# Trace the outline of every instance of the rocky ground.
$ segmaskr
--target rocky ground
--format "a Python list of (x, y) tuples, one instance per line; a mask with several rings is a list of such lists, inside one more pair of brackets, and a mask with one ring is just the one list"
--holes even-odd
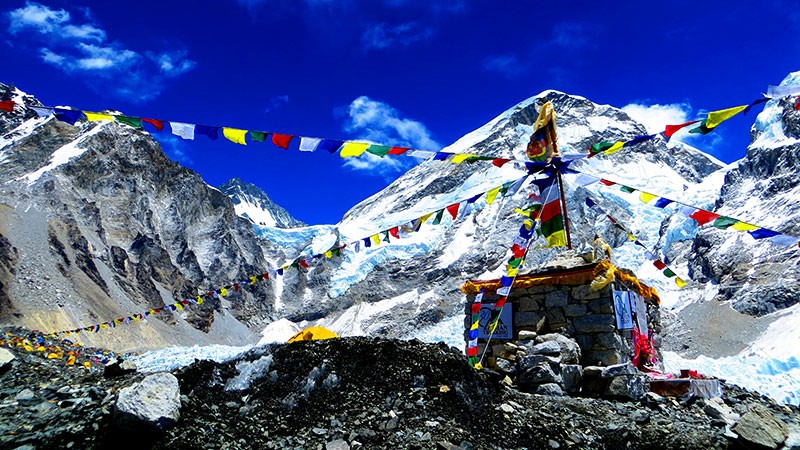
[[(201, 449), (259, 449), (282, 448), (313, 449), (509, 449), (513, 448), (664, 449), (778, 448), (796, 441), (800, 426), (797, 408), (783, 407), (755, 394), (727, 385), (723, 402), (694, 399), (666, 399), (650, 394), (635, 402), (527, 394), (503, 383), (499, 376), (487, 370), (474, 371), (455, 349), (416, 341), (352, 338), (258, 347), (238, 360), (225, 363), (199, 362), (170, 374), (144, 374), (126, 371), (126, 363), (99, 370), (100, 363), (82, 364), (98, 353), (93, 349), (75, 349), (79, 359), (69, 367), (64, 359), (46, 357), (45, 352), (30, 351), (5, 337), (5, 347), (14, 359), (4, 364), (0, 353), (0, 439), (1, 449), (102, 449), (106, 448)], [(149, 424), (135, 418), (149, 416)]]

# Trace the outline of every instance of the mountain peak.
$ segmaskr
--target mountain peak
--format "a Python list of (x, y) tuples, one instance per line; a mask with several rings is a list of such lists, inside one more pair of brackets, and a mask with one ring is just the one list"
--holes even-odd
[(253, 224), (278, 228), (293, 228), (305, 226), (305, 224), (291, 216), (291, 214), (282, 207), (274, 203), (262, 189), (254, 184), (246, 182), (237, 177), (229, 180), (217, 188), (233, 201), (237, 215), (246, 218)]

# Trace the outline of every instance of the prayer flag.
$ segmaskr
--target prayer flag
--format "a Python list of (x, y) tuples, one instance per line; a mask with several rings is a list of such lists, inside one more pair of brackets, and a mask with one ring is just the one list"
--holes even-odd
[(663, 208), (672, 203), (672, 200), (664, 198), (658, 198), (654, 204), (654, 206), (659, 208)]
[(393, 155), (401, 155), (407, 152), (407, 151), (411, 149), (407, 147), (392, 147), (388, 152), (388, 154)]
[(657, 196), (649, 193), (644, 192), (640, 192), (640, 197), (639, 195), (640, 200), (644, 203), (649, 203), (652, 199), (657, 198)]
[(376, 235), (372, 235), (370, 238), (372, 242), (375, 246), (379, 246), (381, 240), (379, 234), (374, 234)]
[(248, 132), (248, 130), (224, 127), (222, 128), (223, 136), (232, 142), (242, 145), (246, 145), (246, 135)]
[(665, 137), (669, 140), (675, 133), (681, 129), (693, 124), (699, 122), (699, 120), (691, 121), (676, 125), (667, 125), (663, 133)]
[(620, 185), (620, 190), (627, 193), (631, 193), (635, 191), (636, 191), (636, 189), (624, 185)]
[(653, 261), (654, 266), (659, 270), (663, 270), (666, 266), (664, 262), (658, 259), (654, 260), (656, 261)]
[(351, 142), (346, 142), (340, 151), (340, 158), (357, 157), (364, 153), (370, 145), (369, 143)]
[(603, 152), (615, 145), (614, 143), (608, 142), (601, 142), (593, 144), (589, 147), (589, 151), (592, 156)]
[(116, 121), (123, 124), (127, 125), (136, 129), (141, 129), (143, 128), (142, 124), (142, 120), (139, 118), (124, 116), (115, 116)]
[(695, 220), (698, 224), (699, 227), (707, 223), (714, 221), (721, 216), (702, 209), (698, 209), (698, 210), (691, 214), (689, 217)]
[(50, 115), (54, 113), (54, 109), (52, 108), (46, 107), (32, 106), (31, 108), (35, 111), (38, 117), (45, 117)]
[(742, 105), (736, 107), (715, 111), (709, 112), (707, 117), (703, 124), (707, 129), (712, 130), (724, 121), (729, 119), (746, 109), (748, 105)]
[(459, 203), (455, 203), (446, 207), (447, 212), (451, 215), (453, 220), (455, 220), (456, 219), (459, 207)]
[(250, 131), (251, 139), (255, 142), (265, 142), (266, 138), (267, 137), (269, 133), (256, 131)]
[(383, 157), (388, 154), (391, 149), (392, 148), (388, 146), (378, 145), (373, 144), (368, 147), (366, 151), (371, 154), (381, 157)]
[(785, 85), (777, 86), (769, 85), (767, 92), (766, 97), (773, 99), (794, 95), (800, 94), (800, 84), (796, 84), (792, 85)]
[(57, 118), (62, 121), (73, 125), (79, 120), (83, 119), (83, 112), (79, 110), (76, 110), (64, 108), (55, 108), (54, 110)]
[(110, 115), (106, 114), (96, 113), (92, 112), (84, 111), (84, 115), (86, 116), (87, 121), (91, 122), (105, 120), (113, 121), (114, 117)]
[(730, 227), (738, 231), (749, 231), (756, 230), (760, 227), (745, 222), (739, 221), (738, 221), (739, 222), (735, 223)]
[(452, 157), (452, 162), (455, 164), (459, 164), (477, 155), (473, 154), (457, 154)]
[(186, 123), (174, 122), (170, 122), (171, 129), (173, 134), (178, 136), (184, 139), (193, 140), (195, 132), (195, 125)]
[(410, 150), (412, 151), (408, 152), (408, 156), (411, 156), (417, 158), (423, 159), (427, 159), (433, 157), (435, 154), (435, 152), (422, 150)]
[(395, 238), (399, 239), (399, 227), (394, 227), (388, 230), (389, 234)]
[(437, 152), (434, 156), (434, 161), (442, 161), (446, 160), (449, 157), (453, 155), (452, 153), (444, 152)]
[(151, 125), (157, 129), (157, 131), (162, 131), (164, 127), (164, 124), (162, 120), (153, 119), (147, 118), (141, 118), (142, 123), (147, 123)]
[(625, 142), (621, 141), (617, 141), (609, 148), (603, 153), (606, 155), (610, 155), (615, 153), (623, 149), (624, 147)]
[(736, 219), (724, 216), (720, 216), (714, 220), (713, 226), (720, 229), (725, 229), (731, 226), (740, 221)]
[(492, 204), (499, 193), (501, 188), (497, 187), (492, 189), (486, 193), (486, 201), (487, 205)]
[(340, 141), (324, 139), (318, 144), (317, 148), (321, 150), (325, 150), (331, 153), (335, 153), (343, 143), (343, 141)]
[(770, 238), (779, 235), (779, 233), (775, 231), (764, 228), (760, 228), (747, 232), (755, 239), (759, 239)]
[(682, 288), (686, 286), (688, 284), (682, 278), (678, 277), (675, 278), (676, 285), (680, 288)]
[(623, 144), (623, 147), (628, 147), (633, 146), (652, 139), (657, 135), (654, 134), (652, 135), (643, 135), (637, 136)]
[(306, 152), (312, 152), (316, 150), (322, 139), (318, 138), (301, 137), (300, 139), (299, 150)]
[(781, 234), (767, 239), (771, 242), (776, 245), (787, 246), (792, 246), (798, 244), (798, 238)]
[(442, 210), (437, 211), (436, 215), (432, 223), (433, 225), (437, 225), (440, 224), (445, 210), (444, 209), (440, 209)]
[(666, 267), (663, 272), (664, 275), (669, 278), (671, 277), (675, 277), (676, 275), (670, 268)]
[(504, 164), (505, 164), (510, 161), (512, 161), (510, 159), (498, 158), (492, 160), (492, 164), (497, 167), (502, 168)]
[(0, 101), (0, 110), (3, 110), (8, 112), (12, 112), (15, 105), (15, 103), (11, 100), (2, 100), (4, 101)]
[(540, 230), (548, 243), (548, 247), (562, 246), (566, 245), (566, 238), (565, 229), (559, 191), (557, 184), (557, 180), (555, 176), (551, 176), (548, 183), (541, 191), (540, 196), (544, 203), (540, 215)]
[(195, 125), (195, 134), (200, 134), (208, 136), (210, 139), (214, 140), (218, 139), (218, 133), (220, 128), (211, 126), (201, 125)]
[(291, 140), (295, 136), (291, 135), (274, 133), (272, 135), (272, 140), (273, 144), (280, 148), (287, 149)]
[(771, 99), (765, 97), (754, 101), (747, 106), (743, 112), (746, 115), (750, 110), (753, 107), (759, 104), (767, 102), (767, 101)]

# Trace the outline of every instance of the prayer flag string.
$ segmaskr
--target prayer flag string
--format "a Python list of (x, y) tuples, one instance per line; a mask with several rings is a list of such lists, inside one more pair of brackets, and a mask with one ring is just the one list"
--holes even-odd
[(643, 248), (648, 259), (652, 261), (654, 266), (667, 278), (673, 278), (676, 284), (680, 289), (687, 285), (686, 281), (680, 277), (652, 252), (640, 241), (634, 236), (630, 230), (605, 211), (591, 199), (587, 197), (585, 200), (586, 205), (599, 214), (604, 216), (617, 228), (624, 232), (627, 236), (634, 244)]
[(446, 211), (454, 221), (470, 213), (479, 198), (484, 197), (487, 205), (492, 204), (498, 196), (509, 197), (515, 194), (529, 175), (527, 174), (521, 178), (507, 182), (483, 192), (466, 198), (440, 209), (431, 211), (417, 218), (345, 244), (336, 244), (323, 253), (310, 256), (300, 256), (276, 269), (270, 269), (262, 273), (249, 276), (237, 282), (230, 282), (215, 289), (209, 290), (192, 298), (185, 299), (140, 313), (70, 330), (64, 330), (46, 334), (47, 337), (55, 337), (62, 334), (67, 336), (84, 332), (97, 332), (127, 324), (146, 322), (147, 318), (165, 311), (179, 311), (190, 305), (201, 305), (208, 299), (225, 298), (245, 288), (250, 287), (261, 281), (267, 281), (283, 275), (288, 269), (309, 269), (313, 263), (341, 255), (342, 250), (348, 247), (359, 253), (363, 248), (377, 247), (384, 243), (391, 243), (391, 239), (401, 239), (420, 230), (423, 223), (430, 220), (432, 226), (441, 224)]
[(681, 202), (612, 181), (583, 173), (579, 171), (574, 171), (579, 173), (578, 183), (583, 186), (598, 183), (606, 187), (619, 186), (620, 190), (627, 193), (639, 193), (639, 200), (643, 203), (662, 209), (673, 203), (682, 206), (678, 209), (681, 214), (694, 220), (699, 227), (709, 223), (716, 228), (723, 229), (733, 229), (739, 231), (745, 231), (757, 240), (765, 239), (777, 245), (788, 246), (800, 245), (800, 238), (788, 235), (735, 218), (721, 215)]

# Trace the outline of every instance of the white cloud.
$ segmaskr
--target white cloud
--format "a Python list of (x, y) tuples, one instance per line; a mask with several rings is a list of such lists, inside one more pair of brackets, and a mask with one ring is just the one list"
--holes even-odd
[[(652, 134), (664, 131), (666, 126), (680, 124), (688, 121), (693, 108), (688, 103), (668, 104), (663, 105), (659, 104), (648, 105), (639, 103), (631, 103), (620, 108), (630, 116), (630, 117), (644, 125), (648, 133)], [(685, 130), (681, 130), (673, 137), (678, 139), (687, 132)]]
[[(186, 50), (145, 51), (146, 59), (138, 52), (128, 48), (122, 42), (108, 40), (106, 31), (93, 23), (76, 23), (69, 12), (63, 9), (56, 10), (42, 4), (28, 1), (25, 6), (6, 13), (10, 23), (9, 29), (12, 34), (32, 32), (34, 37), (28, 41), (41, 46), (38, 50), (41, 60), (68, 73), (91, 74), (92, 78), (86, 80), (92, 88), (113, 93), (132, 101), (148, 100), (160, 94), (167, 79), (181, 75), (194, 68), (195, 62), (187, 58)], [(92, 20), (92, 13), (88, 8), (78, 9), (87, 20)]]
[(429, 27), (425, 27), (416, 22), (406, 22), (398, 25), (390, 26), (384, 23), (375, 24), (369, 27), (362, 37), (362, 43), (365, 50), (375, 49), (381, 50), (393, 47), (405, 47), (417, 42), (428, 40), (435, 34), (433, 28)]
[(31, 29), (43, 34), (50, 33), (59, 29), (62, 25), (70, 20), (70, 14), (64, 10), (53, 10), (43, 5), (33, 2), (26, 2), (26, 6), (9, 12), (8, 15), (10, 22), (9, 31), (13, 34), (26, 29)]
[[(348, 107), (348, 120), (344, 128), (347, 132), (355, 135), (357, 139), (393, 146), (405, 146), (427, 150), (438, 150), (442, 147), (431, 135), (431, 133), (423, 123), (407, 118), (401, 118), (399, 112), (388, 104), (374, 100), (366, 96), (362, 96), (355, 99)], [(386, 156), (382, 158), (376, 157), (370, 154), (365, 154), (358, 158), (350, 158), (345, 161), (345, 167), (376, 174), (386, 178), (403, 172), (418, 162), (412, 158)]]

